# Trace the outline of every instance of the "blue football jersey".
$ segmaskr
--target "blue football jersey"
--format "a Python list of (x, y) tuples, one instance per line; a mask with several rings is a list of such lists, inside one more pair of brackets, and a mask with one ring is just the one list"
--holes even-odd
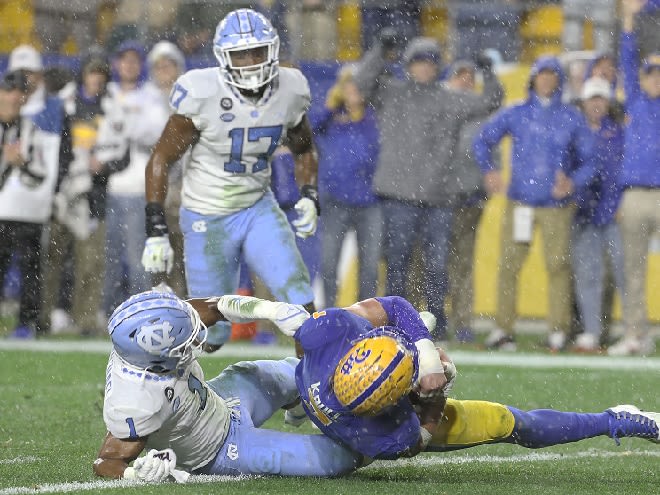
[[(296, 368), (296, 382), (305, 410), (310, 418), (324, 434), (360, 453), (373, 458), (384, 459), (397, 458), (417, 444), (420, 432), (420, 422), (409, 399), (405, 397), (395, 406), (375, 417), (356, 416), (346, 409), (335, 396), (332, 387), (333, 374), (340, 360), (361, 337), (373, 328), (369, 321), (343, 309), (333, 308), (314, 313), (301, 327), (294, 336), (304, 349), (304, 355)], [(410, 305), (410, 310), (415, 313), (409, 320), (410, 332), (400, 327), (396, 329), (401, 332), (402, 338), (412, 342), (419, 340), (409, 334), (429, 335), (415, 310)]]

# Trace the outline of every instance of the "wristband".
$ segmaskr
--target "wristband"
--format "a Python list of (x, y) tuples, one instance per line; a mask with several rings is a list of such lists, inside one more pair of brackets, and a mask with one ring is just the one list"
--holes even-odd
[(165, 217), (164, 209), (161, 204), (154, 202), (148, 202), (145, 208), (145, 230), (148, 237), (157, 237), (166, 236), (168, 233), (168, 229)]
[(307, 184), (302, 186), (301, 191), (300, 189), (301, 196), (309, 199), (313, 201), (317, 212), (317, 216), (321, 216), (321, 210), (319, 198), (318, 191), (317, 187), (312, 185)]

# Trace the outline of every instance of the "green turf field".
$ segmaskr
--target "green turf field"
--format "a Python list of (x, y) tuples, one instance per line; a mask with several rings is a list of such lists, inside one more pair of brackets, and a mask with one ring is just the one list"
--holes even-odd
[[(38, 352), (0, 346), (0, 494), (29, 493), (115, 493), (193, 494), (210, 493), (249, 494), (407, 494), (599, 494), (660, 494), (660, 446), (640, 439), (624, 439), (620, 448), (610, 439), (602, 438), (535, 451), (508, 445), (483, 446), (449, 454), (425, 454), (411, 460), (392, 462), (378, 462), (348, 477), (340, 479), (260, 478), (238, 479), (192, 477), (189, 485), (134, 486), (126, 482), (100, 481), (93, 476), (91, 466), (105, 432), (101, 413), (106, 357), (102, 348), (94, 352)], [(460, 374), (453, 395), (458, 398), (488, 399), (524, 408), (551, 408), (597, 412), (619, 403), (633, 403), (644, 409), (660, 410), (660, 398), (657, 393), (660, 374), (660, 359), (629, 359), (556, 357), (524, 354), (507, 355), (457, 351), (454, 356)], [(240, 359), (223, 348), (224, 357), (204, 357), (201, 362), (209, 379), (225, 366)], [(284, 427), (279, 413), (266, 426), (272, 428), (294, 430)], [(307, 433), (315, 431), (307, 424), (300, 429)]]

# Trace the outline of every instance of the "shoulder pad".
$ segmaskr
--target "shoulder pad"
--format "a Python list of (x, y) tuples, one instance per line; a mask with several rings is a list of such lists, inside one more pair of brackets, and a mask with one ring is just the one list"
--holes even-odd
[(201, 99), (209, 97), (217, 92), (219, 85), (219, 69), (216, 67), (201, 69), (195, 69), (187, 72), (178, 78), (177, 83), (184, 87), (188, 92), (188, 96), (197, 99)]
[(308, 80), (300, 70), (293, 68), (281, 67), (279, 70), (280, 84), (282, 87), (286, 87), (296, 94), (310, 98), (310, 90)]

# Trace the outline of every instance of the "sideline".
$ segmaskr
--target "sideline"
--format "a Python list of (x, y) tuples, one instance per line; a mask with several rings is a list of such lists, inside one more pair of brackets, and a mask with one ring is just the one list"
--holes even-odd
[[(593, 450), (583, 452), (567, 454), (555, 453), (532, 453), (523, 455), (501, 456), (480, 455), (450, 456), (444, 456), (436, 454), (426, 454), (410, 459), (400, 459), (396, 461), (377, 461), (369, 466), (361, 468), (359, 472), (400, 467), (423, 467), (443, 465), (484, 464), (518, 463), (531, 462), (572, 462), (584, 459), (625, 458), (629, 460), (631, 456), (660, 458), (660, 451), (628, 450), (620, 452)], [(135, 481), (119, 480), (96, 480), (88, 482), (75, 482), (51, 484), (43, 484), (31, 487), (12, 487), (0, 489), (0, 495), (36, 494), (51, 493), (68, 493), (86, 490), (97, 490), (126, 488), (144, 484)], [(258, 478), (255, 476), (243, 476), (235, 477), (212, 475), (194, 475), (189, 478), (188, 484), (224, 483), (242, 481)]]
[[(566, 354), (554, 355), (538, 353), (513, 353), (482, 351), (483, 352), (454, 350), (450, 348), (449, 352), (457, 365), (489, 366), (542, 369), (568, 369), (572, 368), (602, 370), (627, 371), (660, 371), (660, 358), (591, 356), (574, 355)], [(0, 340), (0, 352), (17, 350), (35, 352), (79, 352), (103, 354), (109, 354), (111, 347), (110, 342), (97, 340), (82, 340), (60, 341), (45, 340), (29, 341)], [(224, 358), (249, 359), (279, 359), (293, 355), (293, 347), (281, 346), (262, 346), (250, 344), (229, 343), (214, 354), (201, 356), (201, 360)]]

